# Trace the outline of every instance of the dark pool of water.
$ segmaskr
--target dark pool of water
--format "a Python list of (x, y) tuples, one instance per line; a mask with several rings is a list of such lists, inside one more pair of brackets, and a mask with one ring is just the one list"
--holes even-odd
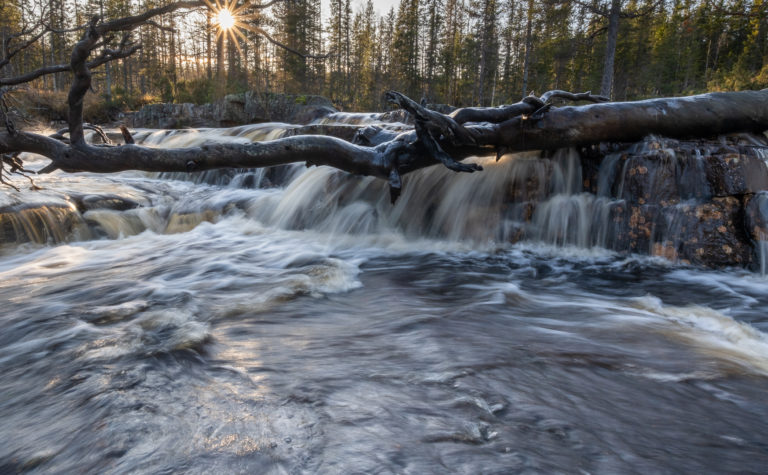
[(20, 250), (0, 258), (0, 440), (0, 472), (189, 473), (684, 473), (763, 472), (768, 465), (768, 339), (768, 280), (740, 271), (710, 272), (599, 252), (520, 247), (474, 252), (459, 249), (435, 251), (429, 243), (403, 247), (330, 245), (312, 233), (248, 227), (243, 218), (230, 218), (180, 234), (143, 234), (126, 238)]

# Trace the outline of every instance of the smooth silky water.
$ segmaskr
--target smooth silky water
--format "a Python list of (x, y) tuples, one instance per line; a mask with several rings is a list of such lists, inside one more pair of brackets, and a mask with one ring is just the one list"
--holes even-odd
[[(55, 175), (38, 180), (48, 189), (82, 193), (111, 191), (143, 205), (128, 211), (94, 210), (85, 212), (76, 234), (3, 247), (0, 257), (0, 472), (67, 473), (691, 473), (764, 472), (768, 464), (768, 279), (746, 270), (707, 271), (648, 257), (619, 255), (604, 248), (610, 233), (605, 210), (612, 197), (581, 194), (578, 158), (566, 149), (544, 160), (533, 153), (481, 160), (486, 171), (463, 176), (435, 167), (406, 176), (404, 194), (393, 207), (381, 181), (300, 165), (265, 171), (150, 176), (140, 173)], [(136, 138), (154, 146), (184, 146), (215, 140), (247, 141), (274, 138), (291, 126), (272, 125), (172, 133), (144, 131)], [(540, 202), (528, 221), (525, 203), (506, 199), (525, 183)]]

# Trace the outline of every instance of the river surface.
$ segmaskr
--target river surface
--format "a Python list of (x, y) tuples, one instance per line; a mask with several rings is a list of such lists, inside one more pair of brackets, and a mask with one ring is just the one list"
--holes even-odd
[[(93, 473), (765, 473), (768, 459), (768, 279), (746, 270), (705, 270), (653, 258), (619, 254), (583, 243), (547, 242), (550, 227), (516, 245), (504, 243), (514, 217), (497, 218), (493, 186), (507, 186), (516, 169), (502, 163), (481, 173), (457, 177), (435, 168), (406, 179), (404, 196), (391, 207), (384, 184), (319, 168), (292, 167), (268, 176), (263, 172), (190, 178), (129, 173), (108, 176), (54, 174), (40, 183), (60, 191), (109, 192), (138, 201), (142, 207), (128, 211), (92, 210), (85, 214), (84, 232), (66, 242), (4, 246), (0, 259), (0, 472)], [(170, 147), (174, 140), (163, 138), (153, 143)]]

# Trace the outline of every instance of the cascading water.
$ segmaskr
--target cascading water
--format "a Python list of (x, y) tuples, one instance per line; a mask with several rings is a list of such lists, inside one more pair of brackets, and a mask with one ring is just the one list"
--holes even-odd
[[(655, 252), (677, 258), (691, 224), (719, 214), (726, 227), (732, 200), (703, 178), (705, 155), (674, 153), (651, 138), (632, 151), (616, 151), (595, 165), (572, 150), (473, 159), (485, 167), (481, 173), (458, 174), (437, 166), (404, 176), (403, 194), (393, 206), (383, 181), (300, 164), (269, 170), (157, 175), (133, 172), (105, 176), (56, 173), (35, 178), (45, 192), (7, 192), (0, 217), (10, 242), (0, 249), (0, 472), (188, 473), (488, 473), (761, 472), (768, 463), (764, 422), (768, 416), (768, 280), (744, 269), (710, 270), (611, 250)], [(265, 124), (218, 130), (140, 131), (134, 138), (151, 146), (188, 146), (209, 142), (277, 139), (294, 125)], [(373, 123), (382, 117), (341, 115), (330, 120)], [(765, 194), (754, 194), (746, 208), (768, 208)]]
[[(394, 206), (390, 204), (385, 182), (371, 178), (352, 177), (327, 167), (306, 169), (302, 164), (280, 168), (282, 189), (273, 193), (260, 193), (248, 199), (235, 201), (235, 208), (265, 224), (288, 229), (311, 229), (330, 234), (364, 234), (401, 233), (410, 238), (426, 237), (493, 245), (527, 239), (558, 245), (573, 245), (585, 247), (604, 245), (607, 238), (593, 238), (610, 234), (606, 213), (610, 203), (582, 192), (582, 173), (578, 154), (572, 150), (563, 150), (543, 159), (538, 152), (507, 155), (498, 163), (491, 157), (473, 159), (489, 171), (465, 176), (437, 166), (407, 175), (404, 193)], [(192, 146), (216, 139), (239, 141), (272, 139), (280, 136), (286, 127), (265, 127), (261, 125), (230, 130), (224, 135), (213, 130), (142, 133), (137, 135), (137, 140), (148, 145), (165, 147)], [(242, 176), (258, 176), (254, 183), (262, 183), (270, 171), (226, 171), (162, 174), (160, 178), (183, 179), (235, 189), (242, 188)], [(207, 211), (208, 201), (195, 202), (199, 212)], [(221, 210), (221, 199), (217, 197), (215, 209)]]
[[(757, 245), (757, 251), (760, 273), (764, 276), (768, 275), (768, 231), (760, 227), (756, 226), (754, 232)], [(759, 193), (753, 198), (758, 209), (768, 213), (768, 195), (764, 193)], [(755, 152), (768, 167), (768, 147), (756, 147)]]

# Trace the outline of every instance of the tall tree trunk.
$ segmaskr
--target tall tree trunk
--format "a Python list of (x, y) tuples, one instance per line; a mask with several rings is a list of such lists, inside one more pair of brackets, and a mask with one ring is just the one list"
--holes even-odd
[(619, 25), (619, 21), (621, 10), (621, 0), (612, 0), (608, 18), (609, 19), (606, 42), (606, 46), (603, 71), (601, 83), (601, 95), (608, 97), (612, 97), (612, 91), (614, 76), (614, 65)]
[(532, 23), (534, 0), (529, 0), (528, 3), (527, 22), (526, 31), (525, 52), (524, 61), (522, 90), (522, 97), (525, 97), (528, 93), (528, 82), (530, 59), (532, 44)]
[(207, 77), (210, 81), (213, 77), (212, 72), (212, 38), (211, 17), (211, 13), (210, 9), (206, 9), (206, 46), (207, 68)]
[(226, 89), (225, 63), (225, 46), (224, 35), (222, 34), (217, 39), (217, 59), (216, 70), (215, 93), (217, 99), (222, 97), (225, 95)]
[(169, 18), (170, 33), (169, 56), (170, 63), (169, 64), (168, 72), (172, 87), (171, 86), (172, 96), (175, 101), (177, 95), (176, 92), (176, 87), (178, 79), (176, 63), (177, 61), (177, 48), (175, 32), (175, 20), (173, 15), (171, 14)]
[[(0, 58), (6, 58), (8, 53), (7, 43), (10, 32), (6, 26), (1, 29), (0, 41)], [(5, 68), (0, 68), (0, 78), (8, 76), (13, 73), (10, 70), (10, 64)]]
[[(55, 8), (53, 0), (49, 0), (49, 22), (52, 27), (57, 27), (57, 22), (55, 16)], [(53, 34), (51, 34), (50, 53), (50, 64), (56, 64), (55, 45), (57, 42), (54, 38)], [(53, 88), (54, 91), (58, 91), (58, 80), (59, 78), (57, 74), (52, 74), (51, 77)]]

